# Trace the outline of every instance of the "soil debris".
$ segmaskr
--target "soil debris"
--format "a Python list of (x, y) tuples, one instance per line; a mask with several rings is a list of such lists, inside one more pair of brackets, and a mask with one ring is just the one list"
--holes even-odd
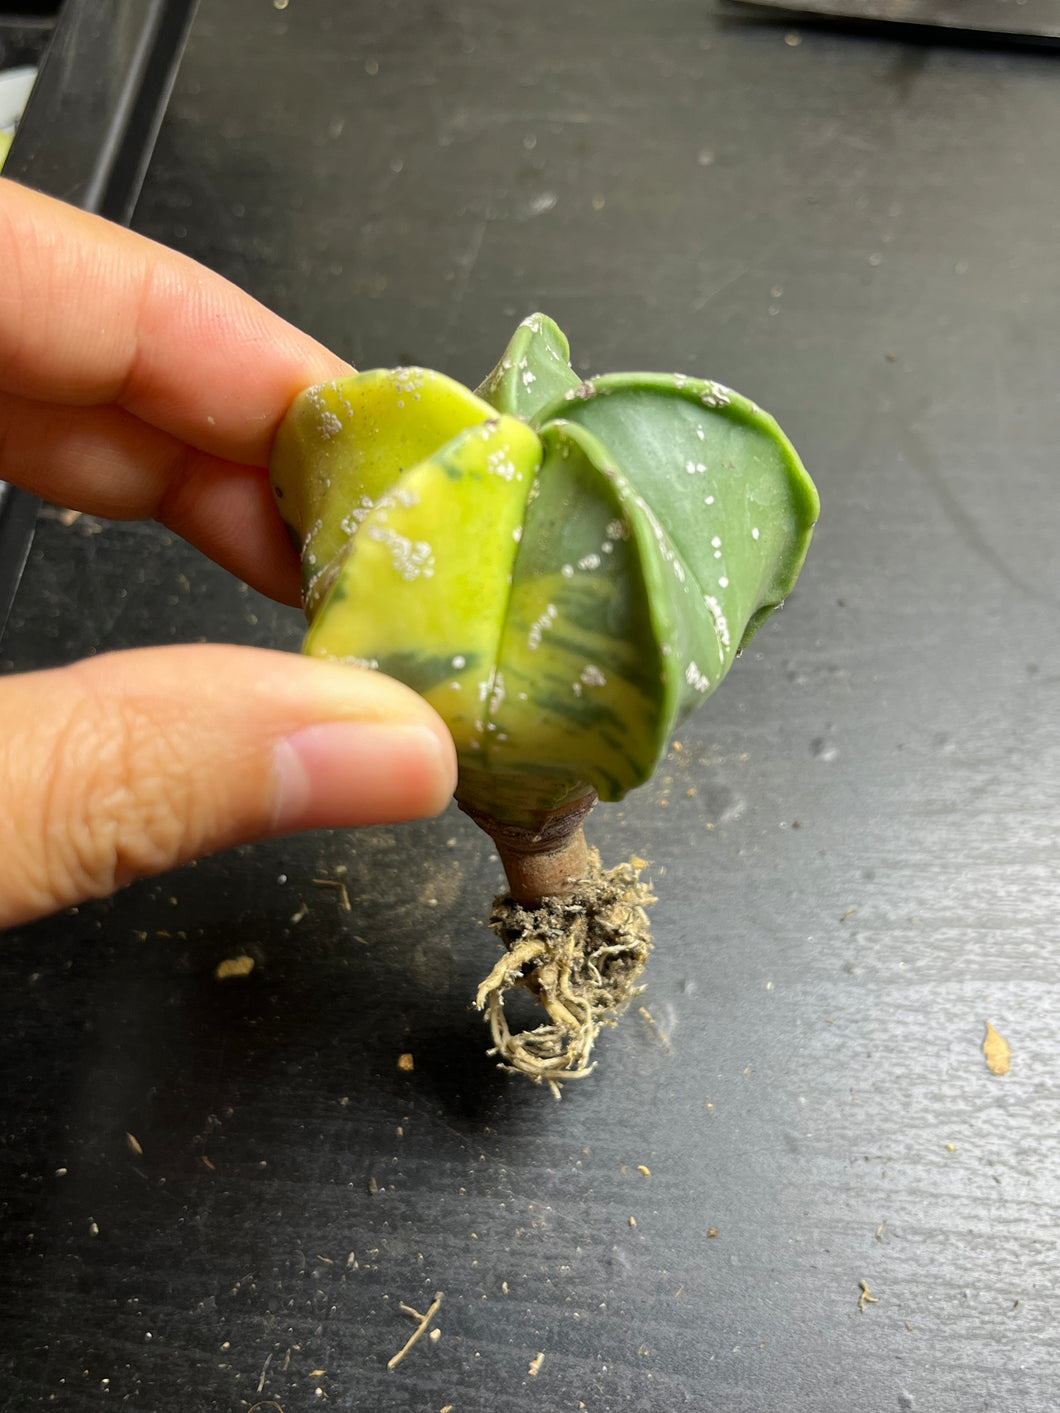
[(215, 980), (223, 980), (249, 976), (255, 965), (254, 958), (245, 954), (223, 960), (215, 968)]
[(347, 912), (352, 912), (352, 906), (346, 884), (339, 880), (335, 879), (314, 877), (310, 880), (313, 886), (324, 889), (332, 890), (338, 893), (343, 909)]
[(396, 1367), (427, 1330), (442, 1302), (443, 1295), (440, 1291), (435, 1296), (427, 1311), (422, 1314), (404, 1303), (399, 1304), (401, 1311), (409, 1315), (417, 1321), (417, 1327), (401, 1349), (388, 1361), (387, 1368), (391, 1370)]
[[(539, 908), (526, 908), (506, 894), (496, 898), (489, 925), (508, 949), (478, 990), (475, 1005), (486, 1013), (497, 1055), (503, 1067), (523, 1073), (537, 1083), (546, 1083), (558, 1099), (561, 1081), (585, 1077), (592, 1072), (591, 1051), (602, 1026), (611, 1025), (643, 988), (636, 984), (652, 947), (646, 907), (656, 900), (648, 886), (639, 880), (644, 861), (637, 858), (604, 872), (596, 849), (588, 850), (588, 874), (569, 895), (547, 898)], [(514, 1035), (508, 1027), (503, 996), (518, 986), (527, 989), (545, 1009), (548, 1023)]]
[(988, 1068), (993, 1074), (1001, 1076), (1009, 1072), (1011, 1065), (1011, 1049), (1008, 1043), (994, 1028), (989, 1022), (985, 1022), (985, 1035), (982, 1045), (982, 1051)]
[(540, 1352), (529, 1362), (528, 1373), (530, 1377), (536, 1377), (540, 1371), (543, 1365), (545, 1357), (544, 1352)]
[(879, 1299), (872, 1294), (865, 1280), (860, 1280), (859, 1283), (860, 1294), (858, 1302), (858, 1312), (864, 1315), (866, 1304), (879, 1303)]

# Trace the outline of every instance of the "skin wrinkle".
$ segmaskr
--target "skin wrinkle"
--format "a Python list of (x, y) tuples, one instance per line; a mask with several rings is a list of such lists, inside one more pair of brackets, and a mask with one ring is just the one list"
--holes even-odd
[[(51, 877), (52, 896), (104, 896), (140, 876), (153, 875), (177, 862), (217, 846), (217, 818), (230, 818), (225, 810), (217, 811), (217, 782), (195, 762), (195, 755), (212, 761), (214, 753), (199, 731), (192, 734), (172, 701), (142, 691), (114, 700), (104, 678), (76, 663), (70, 670), (81, 689), (80, 700), (64, 724), (54, 748), (64, 767), (55, 771), (46, 799), (46, 819), (55, 818), (66, 825), (53, 830), (45, 825), (48, 851), (60, 872)], [(234, 776), (243, 778), (243, 769), (261, 754), (253, 742), (243, 746), (225, 739)], [(267, 810), (268, 779), (263, 773), (257, 798), (246, 811), (249, 820)]]

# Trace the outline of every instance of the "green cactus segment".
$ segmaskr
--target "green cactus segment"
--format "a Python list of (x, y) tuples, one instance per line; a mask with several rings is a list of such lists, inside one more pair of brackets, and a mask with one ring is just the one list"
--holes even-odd
[(526, 798), (533, 787), (535, 808), (563, 802), (591, 786), (603, 799), (617, 799), (650, 775), (664, 738), (666, 711), (664, 673), (644, 563), (653, 548), (641, 527), (630, 489), (609, 467), (603, 447), (581, 429), (555, 423), (543, 431), (544, 460), (526, 514), (500, 646), (486, 729), (486, 765), (493, 777), (521, 777)]
[(541, 411), (542, 422), (561, 415), (594, 434), (628, 480), (651, 527), (657, 548), (655, 586), (659, 602), (669, 600), (675, 634), (667, 661), (667, 672), (680, 675), (680, 704), (669, 730), (719, 685), (738, 651), (792, 588), (804, 559), (819, 508), (816, 491), (792, 447), (773, 419), (748, 400), (717, 384), (678, 376), (618, 374), (594, 379)]
[(496, 416), (492, 407), (443, 374), (418, 368), (368, 371), (308, 389), (296, 399), (277, 433), (270, 469), (276, 503), (294, 534), (302, 552), (303, 592), (307, 613), (312, 615), (335, 577), (358, 525), (407, 468), (419, 464), (464, 429)]
[(476, 392), (476, 396), (485, 400), (498, 410), (532, 423), (541, 408), (578, 386), (580, 380), (570, 367), (568, 341), (556, 324), (545, 315), (538, 313), (530, 316), (520, 324), (501, 360)]
[(304, 648), (308, 654), (373, 666), (411, 685), (437, 709), (453, 732), (462, 766), (484, 768), (485, 722), (496, 673), (499, 641), (527, 499), (540, 461), (540, 440), (525, 424), (503, 416), (464, 430), (427, 460), (403, 472), (360, 521), (350, 551), (312, 623)]

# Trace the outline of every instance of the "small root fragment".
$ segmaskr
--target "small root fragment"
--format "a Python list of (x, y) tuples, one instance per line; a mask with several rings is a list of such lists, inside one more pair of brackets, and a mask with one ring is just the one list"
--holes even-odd
[(426, 1312), (422, 1314), (404, 1303), (400, 1303), (400, 1310), (417, 1320), (417, 1327), (400, 1350), (388, 1361), (387, 1366), (388, 1370), (392, 1370), (402, 1361), (412, 1348), (426, 1331), (441, 1305), (443, 1298), (442, 1292), (438, 1292)]
[[(655, 901), (648, 885), (639, 880), (644, 861), (634, 860), (603, 872), (596, 849), (589, 849), (587, 874), (568, 895), (546, 898), (541, 906), (527, 909), (508, 894), (496, 898), (489, 925), (508, 949), (479, 988), (475, 1005), (486, 1013), (496, 1053), (503, 1067), (525, 1074), (537, 1083), (546, 1083), (558, 1099), (561, 1081), (582, 1078), (592, 1072), (591, 1051), (602, 1027), (613, 1023), (642, 988), (636, 984), (651, 948), (647, 906)], [(513, 1034), (507, 1023), (503, 996), (518, 986), (527, 989), (545, 1009), (549, 1022), (531, 1030)]]

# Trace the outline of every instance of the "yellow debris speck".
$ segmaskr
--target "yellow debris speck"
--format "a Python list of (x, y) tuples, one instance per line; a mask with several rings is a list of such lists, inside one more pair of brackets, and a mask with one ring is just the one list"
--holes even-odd
[(414, 1071), (414, 1058), (411, 1053), (405, 1052), (398, 1056), (397, 1066), (400, 1071), (408, 1073)]
[(540, 1371), (544, 1361), (545, 1356), (543, 1352), (539, 1352), (530, 1362), (528, 1369), (528, 1373), (530, 1377), (536, 1377)]
[(646, 1165), (640, 1164), (637, 1167), (637, 1171), (646, 1178), (650, 1177), (651, 1175), (650, 1169)]
[(215, 979), (222, 980), (247, 976), (253, 971), (255, 964), (254, 958), (245, 954), (226, 959), (220, 962), (215, 970)]
[(1009, 1044), (993, 1027), (989, 1022), (985, 1022), (986, 1033), (982, 1045), (982, 1051), (989, 1069), (995, 1075), (1004, 1075), (1009, 1072), (1011, 1064), (1011, 1050)]
[(944, 1146), (948, 1152), (954, 1153), (958, 1151), (956, 1145), (952, 1143), (948, 1143)]

